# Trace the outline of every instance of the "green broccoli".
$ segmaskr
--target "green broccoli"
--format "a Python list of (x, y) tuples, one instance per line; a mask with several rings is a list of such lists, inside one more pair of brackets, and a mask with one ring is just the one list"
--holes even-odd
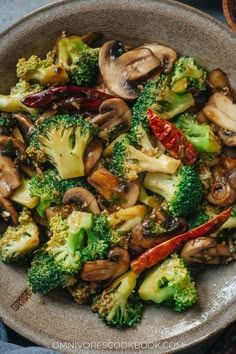
[(17, 77), (22, 80), (29, 82), (37, 82), (42, 85), (51, 85), (49, 84), (63, 85), (69, 81), (67, 73), (65, 69), (62, 65), (54, 64), (55, 56), (55, 52), (48, 52), (46, 59), (43, 60), (36, 55), (32, 55), (29, 59), (23, 58), (19, 59), (17, 65)]
[(145, 277), (138, 291), (139, 295), (143, 301), (152, 301), (158, 304), (167, 304), (173, 308), (174, 310), (179, 312), (187, 309), (194, 305), (197, 300), (197, 290), (188, 270), (185, 265), (183, 259), (178, 256), (179, 255), (174, 254), (159, 265), (155, 266)]
[[(199, 212), (191, 217), (189, 221), (189, 228), (193, 228), (199, 226), (205, 222), (217, 216), (221, 211), (221, 209), (217, 207), (213, 206), (209, 204), (204, 204)], [(218, 232), (222, 232), (223, 230), (232, 229), (236, 228), (236, 207), (234, 204), (233, 209), (231, 215), (227, 221), (222, 225), (218, 231)]]
[(95, 133), (95, 127), (88, 121), (79, 116), (66, 114), (64, 115), (57, 115), (41, 123), (32, 135), (29, 147), (27, 150), (28, 155), (33, 158), (37, 158), (40, 151), (44, 157), (39, 163), (46, 160), (52, 163), (58, 171), (59, 174), (62, 179), (72, 178), (84, 176), (84, 168), (83, 157), (85, 149)]
[(72, 286), (76, 281), (74, 277), (67, 274), (68, 273), (63, 271), (54, 260), (54, 258), (43, 251), (39, 251), (35, 256), (28, 271), (27, 277), (29, 285), (34, 293), (39, 293), (45, 295), (50, 291), (57, 288), (62, 287)]
[(196, 228), (201, 225), (205, 223), (209, 220), (209, 217), (204, 211), (200, 210), (200, 211), (195, 214), (196, 215), (191, 215), (191, 216), (188, 221), (188, 223), (189, 229), (193, 229)]
[(73, 275), (77, 273), (81, 269), (82, 265), (82, 256), (81, 251), (85, 246), (87, 232), (91, 230), (93, 222), (92, 214), (74, 211), (64, 220), (60, 214), (55, 215), (51, 218), (49, 224), (49, 229), (52, 235), (46, 245), (46, 251), (49, 255), (53, 256), (55, 261), (65, 273)]
[(38, 203), (36, 209), (41, 218), (45, 213), (46, 208), (55, 205), (60, 205), (64, 194), (67, 190), (76, 187), (82, 187), (88, 189), (90, 188), (88, 184), (81, 178), (61, 179), (56, 169), (47, 169), (44, 173), (36, 175), (37, 176), (32, 177), (29, 183), (29, 190), (30, 196), (38, 198)]
[(52, 235), (46, 245), (45, 249), (48, 254), (54, 257), (55, 262), (60, 266), (64, 273), (70, 274), (72, 275), (77, 273), (81, 268), (84, 262), (90, 260), (102, 259), (106, 257), (110, 244), (110, 234), (107, 222), (102, 214), (94, 218), (92, 214), (76, 211), (74, 211), (64, 220), (60, 214), (53, 216), (50, 220), (49, 225), (49, 229)]
[(69, 36), (60, 38), (57, 43), (58, 59), (59, 64), (62, 64), (69, 73), (71, 80), (76, 84), (80, 86), (87, 86), (91, 84), (96, 77), (98, 72), (98, 59), (99, 49), (95, 49), (91, 48), (85, 44), (79, 36)]
[(82, 251), (82, 255), (83, 261), (90, 261), (98, 259), (102, 259), (106, 257), (108, 251), (111, 245), (111, 237), (112, 237), (107, 218), (104, 214), (97, 215), (99, 216), (94, 216), (93, 221), (93, 225), (92, 230), (87, 231), (87, 239), (85, 248)]
[(116, 175), (123, 178), (130, 180), (134, 180), (138, 178), (138, 174), (142, 172), (163, 172), (172, 174), (176, 172), (177, 168), (179, 167), (180, 161), (173, 158), (164, 154), (160, 154), (160, 151), (152, 147), (152, 150), (146, 150), (144, 146), (142, 150), (140, 150), (131, 145), (129, 138), (126, 137), (121, 140), (117, 141), (114, 146), (112, 159), (110, 167), (111, 171)]
[(18, 220), (20, 225), (14, 226), (8, 226), (2, 237), (0, 240), (0, 258), (3, 262), (8, 263), (23, 263), (27, 260), (29, 255), (39, 246), (39, 231), (37, 226), (33, 220), (28, 210), (24, 209), (21, 213)]
[(203, 186), (195, 169), (191, 166), (182, 166), (178, 171), (176, 175), (169, 175), (165, 173), (147, 173), (147, 174), (144, 180), (144, 186), (154, 192), (161, 195), (165, 200), (166, 205), (168, 210), (172, 215), (177, 216), (187, 216), (195, 211), (202, 201), (204, 193)]
[(41, 86), (36, 84), (32, 85), (28, 83), (25, 81), (20, 81), (20, 82), (16, 84), (16, 86), (12, 88), (9, 95), (0, 94), (0, 111), (5, 112), (13, 113), (17, 112), (22, 111), (29, 113), (34, 116), (37, 115), (38, 111), (37, 109), (30, 108), (24, 105), (21, 101), (26, 96), (31, 94), (42, 90)]
[(186, 137), (194, 146), (198, 152), (213, 153), (220, 153), (221, 149), (221, 145), (220, 140), (214, 133), (209, 125), (205, 123), (201, 124), (197, 121), (196, 116), (190, 113), (185, 113), (177, 118), (175, 125), (183, 132)]
[(92, 282), (87, 283), (82, 281), (79, 281), (78, 283), (70, 287), (68, 287), (68, 290), (72, 296), (75, 302), (80, 305), (85, 304), (91, 303), (93, 298), (96, 293), (96, 284)]
[(132, 110), (131, 129), (131, 135), (135, 143), (136, 129), (140, 126), (148, 132), (147, 109), (151, 108), (158, 113), (158, 115), (164, 119), (168, 119), (172, 118), (181, 113), (185, 111), (195, 104), (194, 98), (191, 93), (187, 92), (181, 93), (177, 93), (173, 92), (170, 88), (170, 75), (161, 75), (158, 79), (154, 80), (149, 80), (138, 98), (135, 103)]
[(178, 93), (186, 92), (190, 87), (195, 88), (201, 91), (205, 91), (207, 83), (207, 74), (206, 70), (197, 63), (193, 58), (185, 56), (186, 57), (180, 57), (175, 63), (173, 71), (171, 75), (171, 90)]
[(26, 207), (30, 209), (34, 209), (37, 205), (39, 202), (39, 197), (37, 196), (32, 196), (30, 193), (30, 186), (31, 180), (27, 178), (23, 177), (25, 178), (22, 178), (22, 182), (21, 184), (14, 192), (10, 197), (10, 199), (17, 203)]
[(110, 326), (116, 327), (118, 328), (131, 327), (140, 321), (142, 315), (143, 305), (141, 301), (138, 296), (134, 294), (134, 290), (136, 286), (136, 281), (138, 276), (134, 273), (130, 271), (117, 279), (113, 282), (109, 288), (105, 289), (101, 295), (96, 298), (92, 306), (92, 310), (98, 313), (100, 317), (104, 322)]

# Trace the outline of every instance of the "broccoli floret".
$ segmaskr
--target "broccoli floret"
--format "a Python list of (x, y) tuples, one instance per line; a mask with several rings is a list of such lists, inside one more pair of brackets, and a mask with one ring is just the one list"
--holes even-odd
[(191, 216), (188, 223), (189, 229), (193, 229), (205, 223), (209, 220), (209, 216), (203, 211), (202, 210), (193, 216)]
[(36, 84), (32, 85), (28, 83), (25, 81), (20, 81), (20, 82), (16, 84), (16, 86), (12, 88), (9, 95), (6, 95), (0, 94), (0, 111), (5, 112), (13, 113), (17, 112), (22, 111), (29, 113), (34, 116), (35, 115), (37, 115), (38, 111), (37, 109), (30, 108), (24, 105), (21, 101), (26, 96), (31, 94), (42, 90), (41, 86)]
[(138, 174), (142, 172), (163, 172), (172, 174), (176, 172), (177, 168), (179, 167), (180, 161), (177, 160), (164, 154), (160, 154), (160, 152), (156, 149), (152, 148), (152, 150), (146, 150), (144, 146), (142, 150), (140, 150), (131, 145), (129, 138), (125, 137), (124, 139), (120, 140), (115, 143), (113, 151), (113, 155), (110, 167), (111, 171), (116, 175), (123, 178), (130, 180), (134, 180), (138, 178)]
[(98, 73), (98, 58), (99, 50), (91, 48), (85, 44), (79, 36), (70, 36), (66, 37), (59, 38), (57, 45), (58, 51), (58, 62), (64, 66), (69, 73), (71, 80), (75, 83), (80, 86), (86, 86), (92, 83), (96, 77)]
[(179, 114), (182, 113), (195, 104), (194, 99), (191, 93), (187, 92), (179, 93), (173, 92), (170, 87), (170, 82), (171, 78), (170, 75), (162, 75), (156, 80), (149, 80), (135, 103), (132, 110), (131, 131), (131, 135), (135, 143), (136, 141), (135, 137), (136, 135), (136, 129), (141, 126), (144, 130), (148, 131), (147, 110), (149, 108), (151, 108), (158, 113), (159, 116), (165, 119), (169, 119), (174, 117)]
[(84, 176), (84, 168), (83, 157), (86, 147), (94, 135), (95, 133), (95, 128), (91, 123), (79, 116), (66, 114), (64, 115), (57, 115), (47, 120), (40, 124), (32, 136), (29, 147), (27, 150), (28, 155), (33, 158), (37, 158), (39, 150), (46, 156), (46, 159), (54, 165), (62, 179), (73, 178)]
[(13, 128), (15, 127), (16, 121), (9, 113), (0, 113), (0, 132), (2, 135), (6, 135), (10, 134)]
[(188, 88), (192, 87), (197, 89), (201, 91), (205, 91), (207, 82), (207, 73), (205, 69), (196, 62), (193, 58), (185, 56), (186, 57), (180, 57), (175, 63), (172, 75), (171, 76), (171, 87), (172, 91), (177, 92), (185, 92)]
[(52, 235), (46, 246), (46, 251), (49, 255), (53, 256), (55, 261), (66, 274), (76, 274), (81, 268), (84, 262), (105, 258), (110, 245), (110, 233), (106, 218), (102, 215), (93, 218), (93, 214), (76, 211), (74, 211), (64, 220), (60, 214), (53, 216), (50, 220), (49, 228)]
[(10, 199), (30, 209), (32, 209), (36, 207), (39, 201), (39, 197), (37, 196), (31, 196), (30, 191), (30, 185), (31, 181), (30, 179), (22, 178), (22, 182), (21, 184), (14, 192), (10, 197)]
[(25, 208), (21, 213), (19, 217), (19, 225), (15, 226), (9, 226), (5, 232), (0, 240), (0, 257), (3, 262), (8, 263), (16, 263), (18, 262), (23, 263), (27, 260), (29, 255), (39, 246), (39, 231), (37, 226), (31, 217), (30, 212)]
[(41, 175), (39, 174), (33, 177), (30, 181), (29, 190), (31, 197), (39, 197), (39, 202), (37, 205), (36, 209), (38, 213), (41, 217), (45, 214), (45, 209), (53, 205), (57, 205), (61, 203), (62, 192), (60, 182), (61, 180), (59, 176), (57, 171), (53, 169), (48, 169), (45, 173)]
[(120, 328), (129, 327), (133, 326), (140, 321), (142, 315), (143, 305), (141, 301), (138, 296), (134, 294), (134, 290), (136, 286), (137, 275), (131, 271), (123, 275), (113, 282), (109, 288), (105, 289), (103, 293), (99, 296), (98, 296), (93, 304), (92, 309), (93, 311), (98, 313), (101, 319), (107, 324), (114, 327)]
[[(221, 209), (214, 206), (208, 204), (204, 204), (200, 211), (189, 220), (189, 227), (191, 228), (199, 226), (205, 222), (217, 216), (221, 211)], [(222, 225), (218, 231), (219, 232), (224, 231), (222, 230), (232, 229), (236, 228), (236, 207), (234, 204), (233, 206), (233, 210), (228, 220)]]
[(52, 235), (48, 242), (47, 241), (46, 250), (49, 255), (53, 256), (55, 261), (61, 268), (64, 272), (71, 275), (75, 274), (79, 271), (82, 266), (82, 256), (81, 252), (85, 246), (86, 239), (87, 233), (91, 230), (93, 221), (92, 214), (77, 211), (73, 211), (67, 218), (68, 219), (63, 219), (61, 215), (57, 214), (50, 219), (49, 225), (49, 229)]
[(69, 287), (68, 289), (71, 294), (73, 298), (76, 303), (82, 305), (82, 304), (91, 303), (92, 298), (93, 298), (96, 293), (96, 286), (94, 283), (90, 283), (80, 282), (79, 283), (72, 287)]
[(214, 133), (209, 125), (205, 123), (201, 124), (197, 121), (196, 116), (190, 113), (185, 113), (177, 118), (175, 124), (184, 134), (189, 141), (193, 144), (197, 151), (201, 152), (210, 153), (220, 153), (221, 149), (221, 145), (220, 140)]
[(158, 304), (167, 304), (172, 307), (177, 312), (183, 311), (191, 307), (197, 300), (197, 293), (195, 284), (191, 278), (190, 274), (184, 263), (183, 259), (182, 259), (175, 254), (163, 262), (152, 269), (146, 276), (138, 291), (140, 298), (146, 301), (152, 301)]
[(110, 232), (108, 221), (106, 216), (102, 214), (98, 216), (94, 217), (92, 230), (87, 231), (87, 237), (86, 246), (82, 251), (83, 262), (84, 261), (90, 261), (98, 259), (102, 259), (105, 258), (110, 247), (111, 243), (111, 230)]
[(29, 182), (29, 190), (30, 196), (38, 198), (38, 201), (36, 209), (39, 215), (44, 216), (46, 208), (55, 205), (60, 205), (64, 194), (67, 190), (76, 187), (82, 187), (88, 189), (91, 187), (81, 178), (74, 178), (62, 180), (58, 174), (57, 170), (53, 169), (49, 169), (41, 174), (39, 174), (31, 178)]
[(35, 55), (32, 55), (29, 59), (23, 58), (19, 59), (17, 65), (17, 77), (22, 80), (29, 82), (37, 82), (43, 85), (53, 84), (62, 85), (68, 82), (69, 80), (67, 73), (65, 69), (62, 65), (54, 64), (54, 58), (55, 56), (53, 52), (48, 52), (46, 59), (42, 59)]
[[(141, 125), (146, 131), (148, 128), (147, 113), (147, 109), (152, 106), (155, 102), (156, 92), (157, 82), (153, 80), (149, 80), (142, 91), (135, 103), (132, 110), (131, 131)], [(134, 136), (135, 138), (135, 133)]]
[(170, 175), (163, 173), (148, 173), (144, 180), (144, 186), (154, 192), (161, 195), (165, 200), (166, 205), (168, 210), (172, 215), (177, 216), (187, 216), (195, 211), (202, 201), (204, 193), (203, 186), (195, 169), (191, 166), (182, 166), (178, 171), (176, 175)]
[(65, 287), (73, 285), (76, 281), (76, 279), (64, 272), (62, 270), (54, 260), (54, 258), (43, 251), (36, 254), (28, 271), (27, 279), (32, 290), (35, 293), (47, 294), (50, 291), (59, 287)]

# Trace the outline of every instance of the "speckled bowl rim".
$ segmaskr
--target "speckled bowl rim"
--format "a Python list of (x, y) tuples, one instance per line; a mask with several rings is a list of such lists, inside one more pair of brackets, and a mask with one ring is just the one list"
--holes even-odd
[[(229, 306), (223, 312), (221, 317), (215, 318), (215, 321), (205, 323), (200, 325), (201, 331), (206, 333), (198, 336), (197, 332), (193, 334), (188, 331), (182, 335), (192, 337), (192, 341), (184, 344), (184, 337), (183, 339), (182, 346), (175, 349), (167, 349), (164, 353), (174, 353), (182, 350), (186, 350), (206, 340), (215, 335), (236, 320), (236, 316)], [(21, 321), (8, 316), (8, 312), (0, 309), (0, 319), (10, 328), (29, 340), (41, 346), (50, 347), (48, 342), (52, 342), (50, 336), (32, 331), (27, 325), (22, 325)], [(0, 33), (0, 40), (14, 29), (33, 17), (38, 14), (46, 12), (50, 9), (64, 4), (73, 3), (80, 0), (58, 0), (30, 12), (26, 15), (22, 17), (10, 26), (1, 32)], [(218, 20), (199, 10), (186, 4), (178, 2), (177, 5), (175, 0), (160, 0), (168, 5), (177, 6), (188, 11), (194, 15), (195, 14), (206, 19), (206, 20), (219, 27), (231, 37), (231, 38), (236, 39), (236, 35), (229, 27)], [(88, 351), (82, 348), (81, 351), (77, 350), (78, 353), (84, 353)], [(135, 352), (135, 349), (130, 349), (127, 351), (122, 350), (122, 352)], [(149, 2), (154, 3), (154, 0), (146, 0), (147, 4)], [(121, 351), (111, 350), (113, 354), (114, 352), (121, 353)], [(90, 2), (90, 0), (86, 0), (86, 4)], [(206, 332), (202, 330), (206, 327)], [(135, 0), (136, 3), (141, 0)], [(235, 298), (234, 304), (236, 304), (236, 300)], [(172, 340), (176, 340), (175, 336)], [(89, 353), (93, 351), (88, 350)], [(100, 350), (96, 350), (97, 353)], [(104, 352), (108, 352), (105, 349)], [(139, 349), (138, 352), (142, 352)]]

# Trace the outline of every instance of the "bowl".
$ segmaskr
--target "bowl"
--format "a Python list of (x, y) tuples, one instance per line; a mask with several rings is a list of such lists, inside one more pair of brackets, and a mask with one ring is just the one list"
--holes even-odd
[[(79, 306), (72, 302), (71, 298), (62, 291), (52, 293), (44, 298), (31, 292), (27, 286), (24, 269), (17, 268), (0, 264), (0, 316), (7, 325), (35, 343), (62, 351), (83, 351), (88, 348), (107, 351), (119, 349), (129, 352), (147, 349), (147, 351), (154, 349), (156, 353), (168, 353), (200, 342), (223, 328), (236, 319), (236, 264), (209, 268), (200, 272), (197, 281), (199, 293), (199, 303), (189, 311), (179, 314), (165, 308), (147, 307), (141, 323), (134, 329), (118, 330), (107, 327), (85, 306)], [(156, 41), (167, 43), (180, 53), (192, 56), (208, 69), (219, 67), (228, 74), (234, 87), (236, 86), (236, 37), (229, 29), (212, 18), (192, 8), (173, 1), (164, 0), (154, 1), (96, 0), (85, 1), (67, 0), (58, 2), (40, 9), (19, 21), (1, 35), (0, 60), (0, 91), (6, 92), (15, 80), (15, 67), (17, 58), (34, 54), (43, 54), (52, 47), (58, 35), (64, 30), (70, 33), (84, 33), (90, 30), (104, 33), (107, 38), (116, 38), (135, 45), (148, 41)]]
[(223, 9), (226, 20), (231, 29), (235, 32), (236, 32), (236, 1), (234, 0), (223, 0)]

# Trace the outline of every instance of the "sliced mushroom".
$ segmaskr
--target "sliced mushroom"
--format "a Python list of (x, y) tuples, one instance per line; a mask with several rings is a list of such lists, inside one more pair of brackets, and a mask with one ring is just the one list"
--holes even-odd
[(232, 131), (232, 132), (236, 133), (236, 105), (231, 99), (231, 98), (219, 92), (215, 92), (210, 98), (207, 104), (203, 109), (203, 113), (207, 116), (207, 118), (218, 126), (226, 130)]
[(228, 179), (229, 183), (233, 189), (236, 189), (236, 169), (232, 170), (228, 176)]
[(140, 90), (135, 83), (131, 81), (136, 81), (144, 77), (149, 73), (160, 65), (159, 59), (154, 55), (150, 49), (146, 48), (137, 48), (129, 51), (119, 56), (119, 50), (123, 48), (122, 42), (112, 40), (107, 42), (101, 47), (99, 55), (99, 67), (104, 81), (109, 90), (117, 96), (126, 100), (132, 100), (138, 97)]
[(26, 145), (21, 141), (20, 140), (13, 137), (10, 137), (5, 135), (1, 135), (0, 138), (0, 151), (3, 153), (7, 151), (9, 149), (13, 149), (21, 155), (23, 155), (24, 154), (26, 149)]
[(221, 69), (217, 68), (209, 72), (208, 77), (208, 81), (211, 88), (216, 89), (222, 89), (222, 90), (227, 88), (230, 89), (230, 84), (229, 80), (227, 76)]
[(92, 193), (86, 189), (81, 187), (77, 187), (69, 189), (65, 192), (63, 198), (62, 203), (65, 204), (73, 204), (77, 205), (82, 209), (87, 210), (94, 214), (98, 214), (100, 213), (100, 209), (96, 200), (96, 199)]
[(126, 208), (132, 206), (136, 203), (139, 193), (139, 186), (137, 182), (132, 182), (130, 183), (126, 181), (122, 180), (114, 175), (109, 171), (103, 167), (96, 169), (88, 179), (88, 181), (106, 200), (112, 204), (114, 200), (120, 207)]
[(84, 161), (85, 175), (88, 175), (92, 170), (95, 166), (99, 160), (102, 154), (103, 150), (103, 145), (101, 141), (102, 140), (97, 139), (92, 141), (91, 141), (87, 147), (84, 153)]
[(119, 129), (119, 132), (123, 132), (127, 131), (130, 127), (131, 117), (131, 111), (127, 104), (122, 100), (118, 98), (113, 98), (104, 101), (99, 108), (99, 114), (92, 118), (91, 122), (98, 125), (100, 131), (111, 130), (117, 126), (121, 126), (121, 129)]
[(19, 224), (18, 223), (18, 214), (13, 205), (10, 201), (6, 199), (0, 194), (0, 215), (4, 221), (9, 222), (9, 219), (15, 225)]
[(155, 43), (147, 43), (142, 46), (143, 48), (147, 48), (151, 50), (154, 55), (160, 60), (163, 72), (165, 73), (169, 73), (172, 69), (175, 62), (177, 58), (177, 53), (171, 48), (167, 46), (162, 45)]
[(107, 260), (103, 260), (91, 261), (85, 263), (80, 274), (80, 278), (85, 281), (89, 282), (93, 281), (97, 282), (98, 281), (113, 280), (123, 274), (128, 270), (130, 263), (130, 259), (128, 251), (119, 247), (115, 247), (109, 252)]
[(25, 114), (21, 113), (18, 113), (13, 115), (13, 118), (15, 118), (18, 124), (20, 130), (26, 142), (28, 142), (30, 138), (30, 137), (35, 130), (35, 126), (32, 120)]
[(17, 167), (13, 161), (8, 157), (1, 155), (0, 156), (0, 192), (3, 197), (7, 197), (11, 195), (15, 189), (19, 187), (21, 183), (21, 180), (19, 172)]
[(223, 140), (224, 145), (229, 146), (236, 146), (236, 133), (228, 130), (223, 130), (225, 129), (220, 128), (218, 133), (220, 138), (221, 138), (222, 142)]
[(215, 182), (211, 187), (210, 192), (207, 196), (207, 200), (214, 205), (225, 207), (233, 204), (236, 198), (236, 193), (234, 189), (232, 188), (228, 182), (220, 181), (222, 182)]
[(231, 251), (230, 246), (225, 243), (218, 244), (214, 238), (208, 237), (200, 237), (193, 240), (189, 240), (184, 246), (181, 252), (181, 256), (186, 262), (191, 263), (198, 263), (217, 264), (221, 264), (222, 258), (231, 258), (234, 256)]
[(153, 247), (156, 245), (166, 241), (171, 238), (177, 235), (185, 232), (187, 228), (187, 221), (183, 218), (177, 218), (169, 216), (166, 216), (158, 210), (158, 217), (157, 221), (160, 226), (160, 231), (154, 234), (150, 229), (149, 224), (150, 226), (150, 221), (155, 215), (155, 209), (153, 215), (144, 220), (144, 222), (138, 225), (133, 229), (131, 239), (131, 247), (133, 248), (134, 245), (145, 249)]

